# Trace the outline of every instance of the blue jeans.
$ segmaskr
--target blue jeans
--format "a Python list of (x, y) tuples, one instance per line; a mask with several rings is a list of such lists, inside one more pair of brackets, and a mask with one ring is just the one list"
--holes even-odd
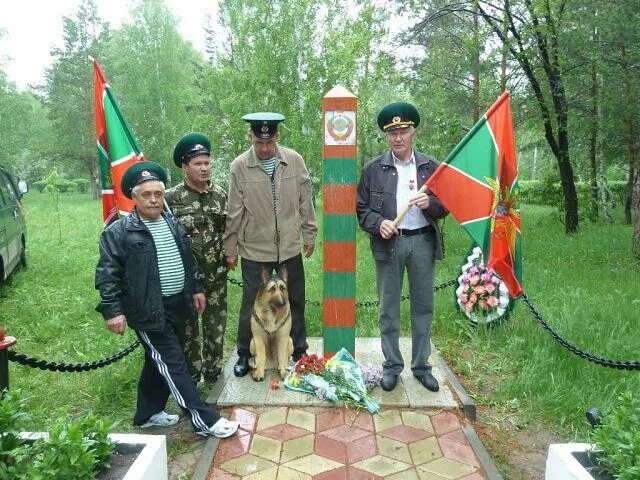
[(399, 375), (405, 367), (399, 346), (400, 328), (400, 306), (405, 268), (409, 283), (412, 348), (411, 370), (416, 377), (431, 372), (431, 365), (427, 362), (431, 352), (430, 343), (430, 336), (433, 314), (433, 299), (435, 234), (432, 230), (426, 233), (412, 236), (398, 236), (394, 257), (389, 260), (376, 260), (376, 269), (377, 286), (380, 303), (379, 322), (381, 345), (384, 357), (383, 370), (385, 374)]

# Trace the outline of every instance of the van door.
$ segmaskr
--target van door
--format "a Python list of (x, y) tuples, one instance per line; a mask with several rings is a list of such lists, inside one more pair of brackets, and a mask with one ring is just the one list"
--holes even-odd
[(20, 228), (19, 221), (20, 211), (18, 203), (18, 198), (11, 182), (4, 172), (0, 169), (0, 253), (3, 259), (5, 277), (12, 271), (19, 261), (22, 248), (20, 234)]

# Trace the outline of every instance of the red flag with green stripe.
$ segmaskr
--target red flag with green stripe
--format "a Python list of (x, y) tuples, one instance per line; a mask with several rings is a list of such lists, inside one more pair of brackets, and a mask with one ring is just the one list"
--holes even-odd
[(113, 220), (132, 211), (134, 206), (133, 201), (124, 196), (120, 188), (121, 178), (128, 167), (135, 163), (143, 160), (145, 156), (141, 152), (121, 112), (101, 69), (97, 62), (93, 59), (94, 73), (94, 98), (96, 121), (97, 147), (100, 170), (104, 223), (108, 224)]
[(519, 193), (517, 167), (509, 94), (505, 92), (469, 132), (425, 184), (442, 202), (472, 238), (482, 249), (487, 266), (494, 269), (500, 276), (514, 299), (522, 293), (521, 280), (521, 222), (519, 206)]

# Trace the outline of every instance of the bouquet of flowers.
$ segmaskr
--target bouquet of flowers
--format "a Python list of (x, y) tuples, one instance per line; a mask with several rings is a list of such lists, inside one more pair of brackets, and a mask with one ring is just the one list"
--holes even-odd
[(487, 323), (501, 317), (507, 310), (510, 299), (505, 285), (492, 268), (487, 268), (483, 262), (482, 249), (475, 247), (467, 259), (468, 263), (462, 267), (462, 274), (458, 279), (459, 286), (456, 291), (457, 302), (461, 310), (472, 320), (482, 318)]
[(368, 395), (368, 388), (380, 382), (382, 375), (381, 369), (369, 366), (365, 369), (367, 378), (358, 364), (346, 349), (343, 348), (328, 360), (313, 354), (299, 360), (284, 380), (284, 386), (292, 390), (315, 394), (320, 399), (326, 399), (336, 402), (341, 400), (347, 405), (351, 405), (360, 408), (364, 407), (371, 413), (378, 413), (380, 406)]

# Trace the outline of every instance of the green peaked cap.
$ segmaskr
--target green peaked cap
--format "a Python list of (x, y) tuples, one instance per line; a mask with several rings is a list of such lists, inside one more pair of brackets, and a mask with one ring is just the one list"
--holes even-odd
[(397, 128), (407, 128), (410, 126), (418, 127), (420, 120), (420, 116), (418, 110), (411, 104), (404, 102), (396, 102), (387, 105), (381, 109), (377, 118), (377, 122), (381, 130), (385, 132)]
[(210, 155), (211, 145), (209, 138), (205, 134), (197, 132), (191, 132), (186, 134), (179, 140), (174, 148), (173, 157), (174, 162), (177, 167), (181, 168), (183, 163), (186, 163), (192, 157), (202, 154)]
[(127, 169), (124, 174), (121, 181), (121, 189), (124, 195), (128, 198), (132, 198), (131, 193), (133, 188), (137, 185), (146, 181), (155, 180), (160, 181), (166, 185), (167, 179), (167, 174), (163, 167), (155, 162), (149, 161), (143, 161), (134, 164)]
[(252, 131), (258, 138), (267, 139), (273, 137), (277, 131), (278, 124), (285, 120), (285, 116), (278, 113), (268, 112), (255, 112), (243, 116), (242, 119), (248, 122)]

